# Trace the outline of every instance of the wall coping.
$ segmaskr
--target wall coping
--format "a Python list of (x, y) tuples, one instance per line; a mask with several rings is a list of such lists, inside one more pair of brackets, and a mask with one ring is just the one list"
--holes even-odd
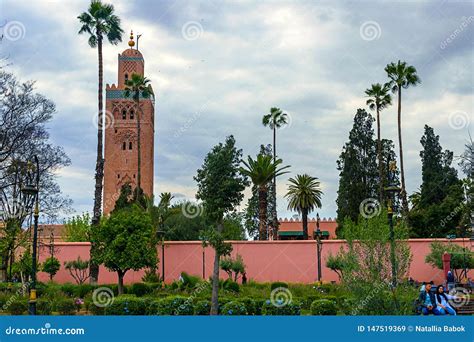
[[(278, 240), (268, 241), (248, 240), (250, 241), (242, 240), (231, 240), (229, 241), (225, 241), (236, 245), (238, 244), (243, 245), (250, 244), (248, 245), (265, 244), (315, 244), (317, 240)], [(410, 242), (433, 242), (437, 241), (442, 242), (467, 242), (471, 241), (467, 238), (463, 239), (463, 238), (450, 239), (442, 238), (422, 238), (418, 239), (409, 239), (405, 241)], [(56, 246), (90, 246), (90, 242), (70, 242), (58, 241), (53, 244)], [(203, 243), (200, 241), (165, 241), (165, 245), (200, 245)], [(337, 244), (344, 243), (346, 240), (338, 239), (333, 239), (331, 240), (322, 240), (322, 244)], [(48, 244), (44, 244), (44, 248), (48, 248)]]

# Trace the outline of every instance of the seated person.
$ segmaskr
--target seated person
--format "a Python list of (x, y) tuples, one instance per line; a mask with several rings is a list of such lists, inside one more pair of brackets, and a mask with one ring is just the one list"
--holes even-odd
[(452, 307), (449, 302), (449, 300), (453, 299), (457, 298), (456, 297), (449, 294), (446, 294), (442, 285), (437, 286), (436, 295), (436, 303), (438, 308), (441, 315), (447, 314), (452, 315), (456, 315), (456, 311)]
[(427, 283), (425, 286), (424, 291), (421, 292), (419, 296), (419, 300), (421, 305), (421, 310), (423, 315), (428, 315), (431, 313), (435, 315), (440, 315), (440, 311), (437, 307), (436, 301), (435, 294), (431, 292), (432, 283)]

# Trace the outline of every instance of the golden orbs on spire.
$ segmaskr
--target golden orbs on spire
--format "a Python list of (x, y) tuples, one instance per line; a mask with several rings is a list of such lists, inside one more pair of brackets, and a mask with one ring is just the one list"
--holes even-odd
[(135, 44), (133, 34), (133, 29), (130, 34), (130, 42), (129, 40), (128, 45), (131, 47), (129, 48), (134, 48), (132, 47), (136, 45)]

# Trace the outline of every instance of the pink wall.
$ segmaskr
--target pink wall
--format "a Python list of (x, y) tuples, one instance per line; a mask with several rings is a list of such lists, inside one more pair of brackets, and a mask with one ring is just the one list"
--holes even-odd
[[(246, 265), (247, 277), (260, 282), (268, 282), (279, 281), (309, 283), (316, 281), (317, 277), (317, 268), (316, 245), (315, 241), (232, 241), (233, 247), (232, 255), (241, 254)], [(200, 241), (165, 242), (165, 279), (167, 283), (179, 278), (180, 273), (184, 271), (192, 275), (203, 276), (203, 248)], [(429, 246), (433, 239), (414, 239), (409, 241), (413, 257), (409, 275), (416, 280), (441, 282), (443, 278), (443, 271), (433, 268), (424, 262), (425, 257), (429, 252)], [(55, 247), (55, 256), (61, 261), (61, 265), (66, 261), (76, 259), (78, 255), (84, 260), (89, 260), (89, 243), (83, 242), (56, 242)], [(322, 255), (322, 279), (327, 282), (339, 280), (336, 273), (325, 267), (325, 261), (329, 253), (336, 254), (345, 242), (341, 240), (328, 240), (323, 242)], [(204, 249), (205, 278), (208, 278), (212, 272), (214, 256), (213, 249), (209, 247)], [(118, 280), (116, 274), (101, 266), (99, 278), (99, 283), (114, 283)], [(128, 271), (125, 277), (125, 283), (140, 282), (144, 271)], [(53, 279), (58, 282), (75, 282), (63, 266)], [(49, 251), (46, 245), (40, 252), (40, 262), (49, 256)], [(162, 255), (160, 245), (158, 251), (159, 263), (158, 268), (161, 274), (161, 266)], [(39, 272), (39, 280), (48, 281), (48, 274)], [(462, 245), (462, 239), (456, 239), (455, 243)], [(470, 246), (470, 242), (466, 239), (465, 246)], [(437, 241), (448, 241), (443, 238)], [(226, 275), (222, 273), (222, 278)]]

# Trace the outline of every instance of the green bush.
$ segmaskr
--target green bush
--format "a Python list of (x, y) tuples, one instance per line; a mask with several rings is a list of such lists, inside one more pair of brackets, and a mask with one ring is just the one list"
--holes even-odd
[(263, 299), (259, 298), (260, 299), (254, 299), (255, 305), (255, 315), (262, 315), (262, 309), (266, 301), (267, 300)]
[(312, 316), (313, 315), (336, 315), (337, 313), (337, 308), (335, 302), (331, 300), (325, 299), (321, 299), (320, 300), (316, 300), (311, 304), (311, 308), (310, 308)]
[(301, 308), (299, 304), (292, 302), (289, 303), (285, 305), (277, 306), (272, 304), (270, 300), (266, 300), (262, 307), (262, 315), (290, 315), (288, 316), (296, 315), (300, 315), (301, 313)]
[(38, 299), (36, 304), (37, 314), (40, 315), (51, 315), (51, 314), (53, 310), (53, 306), (51, 301), (47, 299), (43, 299), (42, 298)]
[(74, 315), (76, 312), (76, 307), (73, 300), (69, 298), (61, 298), (57, 300), (55, 304), (56, 310), (58, 312), (62, 315)]
[(76, 289), (76, 285), (75, 285), (71, 283), (66, 283), (61, 286), (61, 290), (66, 296), (73, 297), (75, 296)]
[(25, 299), (18, 299), (9, 303), (9, 305), (7, 305), (7, 309), (8, 311), (11, 315), (21, 315), (27, 311), (28, 307), (27, 300)]
[(256, 301), (251, 298), (246, 298), (248, 297), (238, 300), (245, 306), (248, 315), (257, 315), (257, 306)]
[(147, 285), (148, 284), (142, 283), (135, 283), (131, 285), (129, 289), (129, 293), (132, 294), (136, 295), (137, 297), (141, 297), (152, 292), (152, 288)]
[(201, 278), (187, 274), (186, 272), (182, 272), (181, 274), (182, 282), (182, 287), (188, 289), (193, 289), (201, 280)]
[(223, 288), (228, 291), (236, 293), (239, 293), (240, 289), (239, 284), (229, 279), (227, 279), (223, 284)]
[(222, 310), (222, 315), (237, 315), (239, 316), (244, 315), (248, 315), (248, 314), (247, 310), (244, 304), (238, 301), (230, 301), (223, 306), (221, 312)]
[(194, 311), (193, 303), (189, 298), (178, 296), (164, 298), (153, 302), (149, 305), (149, 313), (153, 315), (193, 315)]
[(196, 304), (194, 306), (194, 314), (197, 315), (208, 315), (210, 314), (211, 304), (209, 301), (205, 300), (203, 300), (196, 302)]
[(80, 285), (75, 285), (74, 292), (74, 296), (79, 298), (83, 298), (88, 294), (93, 292), (96, 287), (96, 286), (89, 284), (82, 284)]
[(105, 315), (145, 315), (146, 311), (146, 306), (144, 298), (138, 298), (134, 296), (130, 295), (121, 295), (123, 296), (116, 297), (112, 303), (109, 306), (105, 307)]
[(278, 288), (288, 288), (288, 284), (284, 282), (273, 282), (271, 285), (271, 289), (272, 291)]

